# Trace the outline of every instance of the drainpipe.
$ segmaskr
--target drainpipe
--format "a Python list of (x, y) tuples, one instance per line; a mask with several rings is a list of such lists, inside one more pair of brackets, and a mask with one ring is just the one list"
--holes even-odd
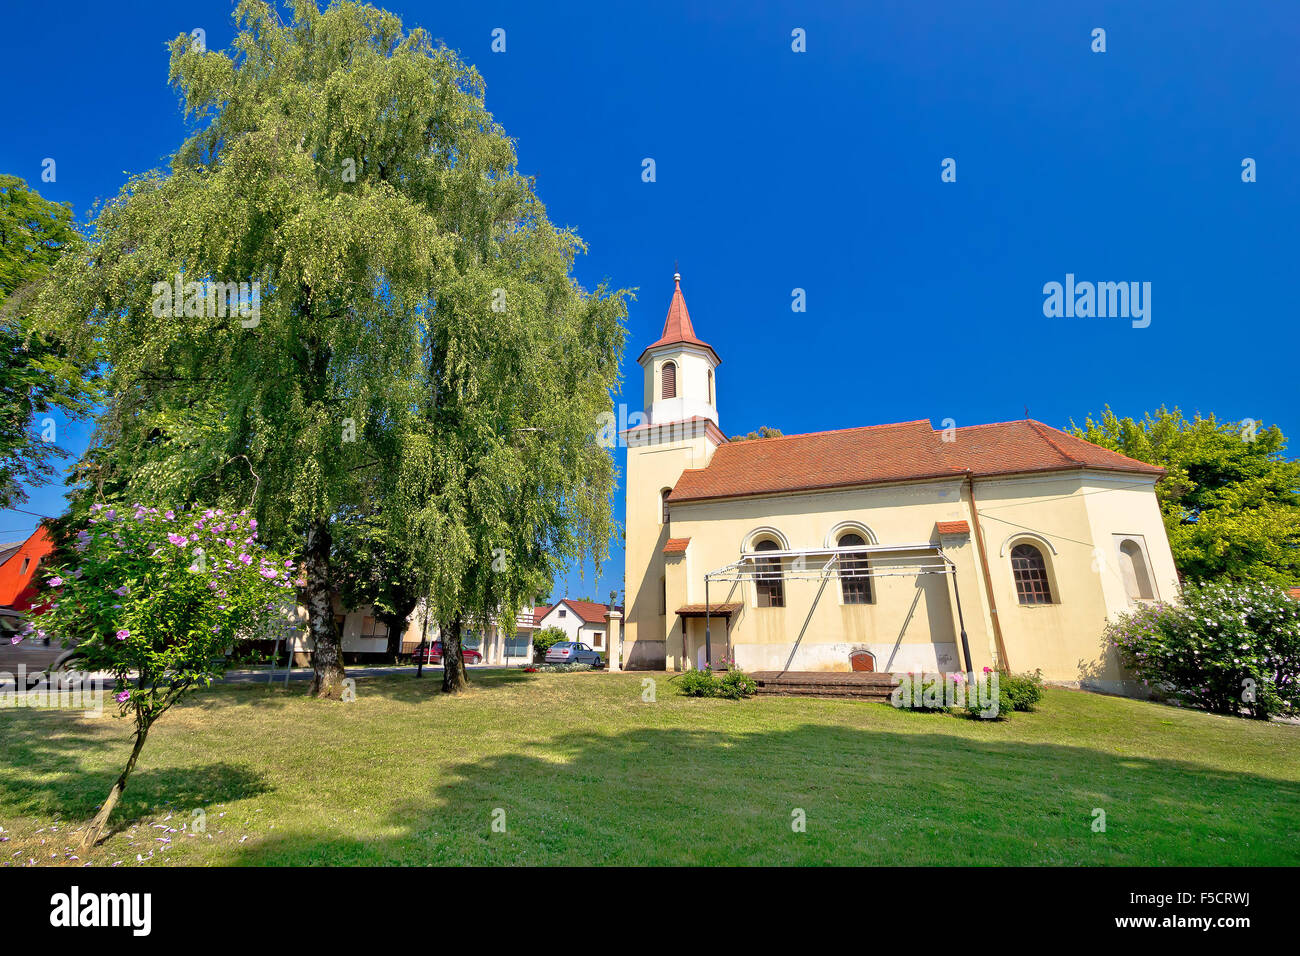
[(968, 635), (964, 623), (964, 618), (961, 604), (955, 564), (948, 559), (953, 569), (952, 577), (953, 589), (956, 602), (956, 607), (960, 632), (960, 636), (966, 670), (973, 678), (973, 664), (969, 646)]
[(982, 569), (987, 597), (989, 602), (995, 642), (998, 657), (999, 669), (1005, 672), (1010, 670), (999, 620), (982, 529), (974, 496), (973, 477), (968, 471), (967, 483), (976, 543)]

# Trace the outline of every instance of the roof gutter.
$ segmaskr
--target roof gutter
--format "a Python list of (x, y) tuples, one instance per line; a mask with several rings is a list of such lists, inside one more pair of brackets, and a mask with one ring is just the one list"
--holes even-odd
[(987, 598), (989, 603), (996, 649), (998, 657), (999, 670), (1006, 672), (1010, 670), (999, 620), (982, 529), (976, 504), (972, 474), (968, 473), (966, 478), (976, 543), (982, 569)]

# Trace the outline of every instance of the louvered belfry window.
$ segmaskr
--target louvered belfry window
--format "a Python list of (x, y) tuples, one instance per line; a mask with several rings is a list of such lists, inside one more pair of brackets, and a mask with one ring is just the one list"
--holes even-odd
[(666, 362), (662, 368), (662, 399), (671, 399), (676, 397), (676, 375), (677, 369), (675, 363), (671, 362)]
[(1011, 560), (1014, 579), (1020, 604), (1031, 605), (1053, 603), (1045, 562), (1042, 553), (1035, 546), (1028, 544), (1018, 544), (1011, 550)]

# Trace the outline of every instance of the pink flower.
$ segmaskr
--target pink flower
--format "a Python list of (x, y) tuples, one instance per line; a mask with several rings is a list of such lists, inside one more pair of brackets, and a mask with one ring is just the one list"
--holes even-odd
[(63, 579), (60, 577), (53, 577), (48, 582), (51, 587), (59, 587), (63, 585)]
[(127, 639), (130, 635), (130, 631), (124, 628), (117, 631), (116, 634), (117, 639), (120, 641)]
[(172, 545), (179, 547), (183, 547), (188, 543), (184, 536), (173, 533), (169, 533), (167, 539)]
[(261, 568), (260, 575), (264, 578), (270, 580), (276, 577), (277, 573), (274, 569), (268, 568)]
[(238, 557), (237, 560), (246, 566), (251, 564), (252, 560), (251, 556), (245, 553), (241, 553)]
[(114, 700), (120, 703), (125, 702), (130, 696), (129, 691), (124, 690), (113, 696)]

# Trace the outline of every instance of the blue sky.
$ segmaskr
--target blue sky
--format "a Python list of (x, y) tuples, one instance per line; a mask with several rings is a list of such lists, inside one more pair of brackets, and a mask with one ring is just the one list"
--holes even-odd
[[(1031, 416), (1060, 427), (1108, 404), (1134, 417), (1163, 403), (1237, 420), (1252, 416), (1296, 433), (1297, 261), (1300, 13), (1289, 3), (1227, 2), (712, 4), (433, 3), (393, 0), (386, 7), (459, 50), (486, 78), (488, 107), (517, 142), (521, 168), (534, 176), (553, 221), (574, 226), (591, 247), (576, 273), (590, 288), (603, 278), (639, 291), (630, 313), (624, 401), (636, 410), (642, 392), (635, 356), (660, 333), (677, 259), (695, 328), (724, 358), (716, 380), (722, 427), (730, 434), (769, 424), (791, 433), (922, 418), (972, 424)], [(114, 195), (128, 174), (161, 165), (185, 132), (175, 93), (166, 86), (166, 40), (200, 26), (210, 47), (226, 48), (233, 33), (228, 2), (106, 4), (69, 1), (8, 12), (0, 52), (12, 85), (0, 148), (0, 171), (24, 177), (50, 199), (72, 202), (80, 219), (94, 200)], [(1151, 325), (1139, 330), (1123, 319), (1044, 317), (1042, 287), (1068, 273), (1082, 280), (1151, 282)], [(597, 575), (575, 571), (554, 592), (603, 598), (623, 581), (618, 544)], [(0, 541), (22, 537), (37, 518), (0, 513)], [(63, 495), (58, 487), (35, 490), (28, 510), (54, 515)], [(75, 425), (61, 430), (61, 443), (80, 452), (88, 433)], [(791, 313), (792, 289), (806, 289), (807, 312)], [(1258, 182), (1240, 181), (1244, 157), (1256, 160)], [(941, 183), (941, 161), (956, 159), (957, 181)], [(791, 51), (793, 29), (806, 30), (807, 53)], [(494, 28), (506, 30), (506, 52), (489, 50)], [(56, 182), (40, 181), (45, 157), (57, 161)], [(1092, 53), (1092, 30), (1106, 30), (1106, 53)], [(657, 182), (641, 181), (645, 157), (656, 162)]]

